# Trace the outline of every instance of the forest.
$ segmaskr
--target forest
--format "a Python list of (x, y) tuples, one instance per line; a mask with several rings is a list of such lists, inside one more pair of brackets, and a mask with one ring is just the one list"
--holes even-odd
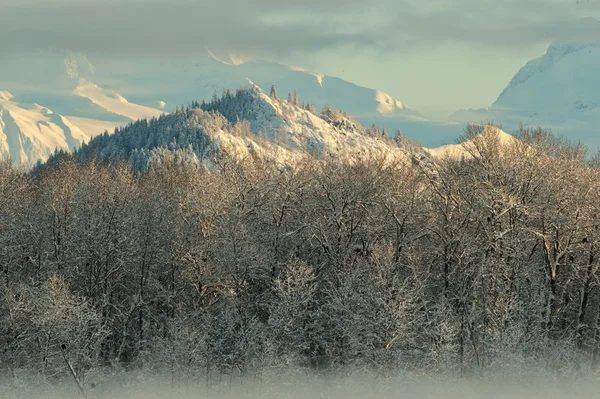
[(136, 370), (169, 375), (179, 383), (211, 378), (252, 376), (273, 369), (326, 373), (360, 370), (392, 375), (408, 372), (447, 373), (463, 376), (493, 374), (505, 369), (516, 374), (534, 369), (552, 376), (596, 372), (600, 364), (600, 287), (597, 280), (600, 261), (600, 163), (586, 155), (585, 149), (539, 129), (521, 129), (514, 143), (501, 145), (493, 134), (478, 135), (467, 129), (469, 157), (403, 162), (382, 155), (349, 163), (309, 154), (293, 167), (283, 169), (255, 155), (243, 158), (222, 154), (207, 167), (200, 163), (183, 164), (165, 153), (160, 163), (141, 171), (130, 163), (63, 157), (47, 168), (26, 171), (5, 161), (0, 164), (0, 374), (12, 378), (27, 375), (49, 381), (74, 380), (84, 393), (99, 370)]

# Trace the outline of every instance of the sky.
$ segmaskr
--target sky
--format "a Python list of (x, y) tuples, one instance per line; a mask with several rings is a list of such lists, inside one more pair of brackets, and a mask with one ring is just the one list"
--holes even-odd
[(380, 89), (434, 118), (443, 119), (458, 108), (479, 108), (491, 105), (511, 78), (526, 61), (542, 55), (551, 40), (588, 37), (595, 34), (580, 23), (583, 17), (600, 18), (600, 0), (381, 0), (375, 1), (355, 0), (88, 0), (0, 0), (0, 50), (5, 58), (21, 53), (43, 51), (49, 48), (62, 48), (95, 56), (124, 54), (163, 57), (182, 57), (209, 49), (219, 53), (229, 52), (253, 59), (265, 59), (296, 65), (312, 71), (339, 77), (364, 86)]

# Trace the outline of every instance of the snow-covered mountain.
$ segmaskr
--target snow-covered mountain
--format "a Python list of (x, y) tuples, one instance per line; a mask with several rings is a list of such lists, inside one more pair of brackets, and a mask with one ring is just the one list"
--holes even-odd
[[(118, 130), (112, 135), (105, 134), (98, 136), (75, 152), (75, 156), (84, 159), (90, 156), (98, 156), (106, 160), (119, 160), (124, 158), (140, 169), (160, 162), (166, 157), (172, 157), (187, 162), (209, 162), (221, 152), (242, 157), (257, 156), (284, 165), (290, 165), (309, 154), (341, 159), (351, 162), (357, 159), (375, 157), (402, 162), (409, 161), (414, 150), (398, 145), (387, 137), (378, 128), (366, 128), (342, 112), (329, 107), (318, 115), (311, 111), (285, 99), (266, 95), (258, 86), (248, 82), (251, 87), (229, 92), (207, 103), (195, 103), (190, 107), (183, 107), (170, 114), (163, 115), (148, 122), (140, 121)], [(53, 163), (56, 159), (51, 158), (49, 162)]]
[(12, 159), (16, 162), (31, 165), (39, 159), (45, 159), (56, 149), (72, 149), (89, 140), (90, 136), (85, 133), (71, 121), (65, 117), (37, 104), (22, 104), (14, 101), (12, 94), (6, 91), (0, 91), (0, 157)]
[(73, 150), (96, 135), (106, 131), (112, 132), (115, 128), (140, 119), (149, 119), (161, 115), (165, 111), (132, 103), (116, 92), (105, 90), (81, 78), (70, 93), (56, 96), (47, 100), (70, 114), (66, 116), (38, 103), (29, 104), (19, 101), (10, 91), (0, 91), (0, 157), (12, 159), (16, 163), (31, 165), (40, 160), (45, 160), (56, 150)]
[[(248, 79), (267, 93), (274, 84), (280, 97), (285, 99), (297, 90), (299, 103), (309, 103), (320, 109), (329, 104), (348, 113), (353, 119), (365, 126), (385, 126), (391, 136), (398, 128), (411, 139), (426, 147), (436, 147), (445, 143), (452, 143), (463, 131), (465, 124), (489, 121), (501, 122), (505, 131), (512, 132), (521, 124), (547, 127), (560, 134), (583, 141), (593, 149), (600, 144), (600, 63), (600, 40), (593, 42), (564, 40), (553, 42), (543, 56), (528, 63), (517, 73), (494, 103), (486, 109), (457, 111), (448, 122), (430, 121), (414, 109), (382, 91), (363, 87), (337, 78), (307, 71), (300, 68), (274, 63), (219, 57), (207, 51), (195, 56), (165, 60), (142, 56), (114, 58), (77, 55), (61, 52), (23, 55), (0, 63), (0, 89), (12, 92), (10, 104), (41, 104), (56, 115), (61, 115), (88, 138), (142, 118), (153, 118), (195, 101), (208, 100), (228, 89), (233, 90), (249, 85)], [(31, 145), (23, 144), (17, 136), (4, 138), (3, 151), (17, 159), (35, 160), (65, 145), (39, 136), (46, 131), (34, 123), (27, 125), (29, 130), (23, 134), (38, 144), (35, 151)], [(595, 25), (596, 21), (588, 20), (587, 24)]]
[[(452, 115), (450, 119), (456, 122), (477, 122), (492, 120), (502, 123), (504, 130), (514, 130), (521, 124), (528, 126), (541, 126), (550, 129), (554, 132), (583, 142), (593, 149), (600, 144), (600, 40), (584, 42), (572, 40), (556, 41), (550, 45), (544, 55), (527, 63), (512, 79), (497, 99), (489, 108), (476, 110), (461, 110)], [(600, 36), (600, 22), (593, 20), (586, 20), (581, 23), (597, 25), (597, 31)]]
[[(311, 103), (319, 110), (328, 104), (349, 114), (363, 125), (375, 124), (393, 134), (398, 129), (421, 143), (432, 145), (452, 140), (460, 130), (459, 124), (451, 134), (447, 134), (447, 124), (438, 124), (427, 121), (419, 112), (382, 91), (363, 87), (340, 79), (306, 71), (300, 68), (269, 62), (222, 59), (209, 52), (185, 59), (159, 60), (155, 58), (133, 57), (110, 58), (104, 57), (91, 57), (56, 51), (49, 51), (45, 53), (20, 55), (0, 64), (0, 89), (11, 91), (16, 102), (42, 104), (56, 113), (64, 116), (88, 136), (93, 136), (107, 130), (111, 133), (116, 126), (122, 126), (139, 118), (151, 118), (195, 101), (208, 100), (228, 89), (232, 90), (248, 85), (248, 79), (267, 92), (274, 83), (280, 97), (285, 98), (296, 91), (300, 102)], [(41, 154), (25, 154), (30, 159), (38, 158)]]
[[(301, 68), (271, 62), (251, 61), (244, 61), (237, 59), (224, 60), (209, 51), (194, 58), (172, 60), (159, 63), (152, 59), (116, 60), (95, 62), (95, 76), (89, 79), (104, 87), (114, 89), (135, 102), (151, 106), (160, 101), (165, 102), (165, 109), (172, 111), (178, 105), (187, 104), (195, 100), (210, 99), (216, 91), (219, 96), (224, 89), (234, 90), (246, 84), (249, 79), (267, 92), (274, 83), (280, 96), (286, 98), (288, 94), (297, 91), (300, 101), (310, 102), (319, 109), (328, 104), (339, 109), (343, 109), (357, 119), (376, 116), (392, 120), (422, 121), (426, 119), (418, 112), (402, 102), (379, 90), (367, 88), (333, 77), (306, 71)], [(143, 82), (143, 93), (140, 86)]]
[(461, 143), (444, 145), (436, 148), (424, 149), (424, 152), (433, 160), (439, 160), (444, 158), (448, 158), (458, 160), (470, 159), (478, 152), (477, 148), (483, 145), (492, 144), (497, 145), (500, 152), (506, 148), (518, 142), (514, 136), (492, 125), (481, 126), (481, 133), (471, 139)]

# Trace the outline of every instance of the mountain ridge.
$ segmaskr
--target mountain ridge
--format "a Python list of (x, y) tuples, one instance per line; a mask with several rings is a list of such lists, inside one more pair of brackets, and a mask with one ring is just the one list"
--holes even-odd
[[(146, 120), (134, 121), (126, 127), (117, 129), (113, 135), (103, 134), (96, 137), (73, 153), (76, 158), (86, 159), (95, 156), (110, 162), (125, 159), (140, 171), (169, 157), (197, 164), (209, 162), (215, 154), (222, 152), (242, 157), (255, 156), (273, 161), (283, 166), (291, 165), (306, 156), (322, 156), (341, 159), (351, 163), (358, 159), (375, 156), (390, 157), (396, 161), (409, 162), (411, 152), (398, 146), (375, 127), (365, 128), (342, 112), (331, 108), (326, 108), (319, 115), (287, 100), (266, 95), (258, 86), (249, 82), (250, 86), (233, 92), (227, 91), (223, 96), (201, 104), (197, 102), (188, 107), (178, 108), (175, 112)], [(49, 160), (48, 164), (53, 164), (67, 154), (63, 151)]]
[[(166, 112), (172, 112), (180, 105), (203, 99), (207, 100), (224, 90), (235, 90), (251, 81), (266, 91), (274, 84), (283, 98), (297, 90), (300, 102), (312, 103), (318, 110), (328, 105), (342, 109), (364, 125), (376, 124), (392, 133), (399, 129), (409, 134), (418, 126), (428, 132), (421, 136), (425, 139), (431, 136), (428, 131), (427, 120), (419, 112), (383, 91), (364, 87), (338, 78), (306, 71), (301, 68), (274, 63), (236, 59), (229, 62), (219, 59), (207, 51), (206, 55), (183, 60), (155, 61), (142, 58), (111, 60), (93, 60), (81, 54), (65, 53), (52, 53), (53, 68), (38, 69), (41, 60), (32, 56), (22, 63), (16, 60), (0, 66), (0, 87), (13, 93), (12, 101), (24, 104), (34, 102), (43, 104), (54, 112), (64, 116), (89, 137), (94, 136), (139, 119), (156, 117)], [(51, 153), (55, 149), (50, 147), (47, 151), (29, 154), (27, 158), (44, 160), (47, 153)], [(33, 78), (26, 84), (20, 81), (29, 76)], [(36, 132), (32, 130), (27, 135), (35, 136)], [(22, 77), (9, 81), (10, 76)], [(55, 147), (64, 150), (64, 145)], [(59, 73), (59, 62), (62, 69)]]

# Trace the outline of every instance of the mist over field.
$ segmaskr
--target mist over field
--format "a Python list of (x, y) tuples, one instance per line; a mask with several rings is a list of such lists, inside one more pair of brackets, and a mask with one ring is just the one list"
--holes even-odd
[[(390, 399), (497, 399), (505, 398), (518, 399), (581, 399), (595, 397), (600, 387), (600, 382), (590, 376), (577, 378), (572, 377), (554, 378), (531, 372), (516, 376), (496, 376), (465, 378), (442, 375), (420, 375), (388, 377), (375, 376), (368, 373), (350, 373), (342, 377), (313, 376), (290, 374), (264, 376), (260, 379), (250, 378), (215, 381), (209, 384), (197, 381), (186, 384), (174, 384), (168, 376), (143, 377), (132, 375), (122, 376), (115, 381), (101, 384), (87, 394), (88, 398), (101, 399), (193, 399), (197, 398), (226, 399), (324, 399), (358, 399), (367, 398)], [(26, 387), (17, 388), (4, 386), (0, 390), (2, 397), (18, 399), (82, 399), (75, 387), (65, 383), (46, 388)]]

